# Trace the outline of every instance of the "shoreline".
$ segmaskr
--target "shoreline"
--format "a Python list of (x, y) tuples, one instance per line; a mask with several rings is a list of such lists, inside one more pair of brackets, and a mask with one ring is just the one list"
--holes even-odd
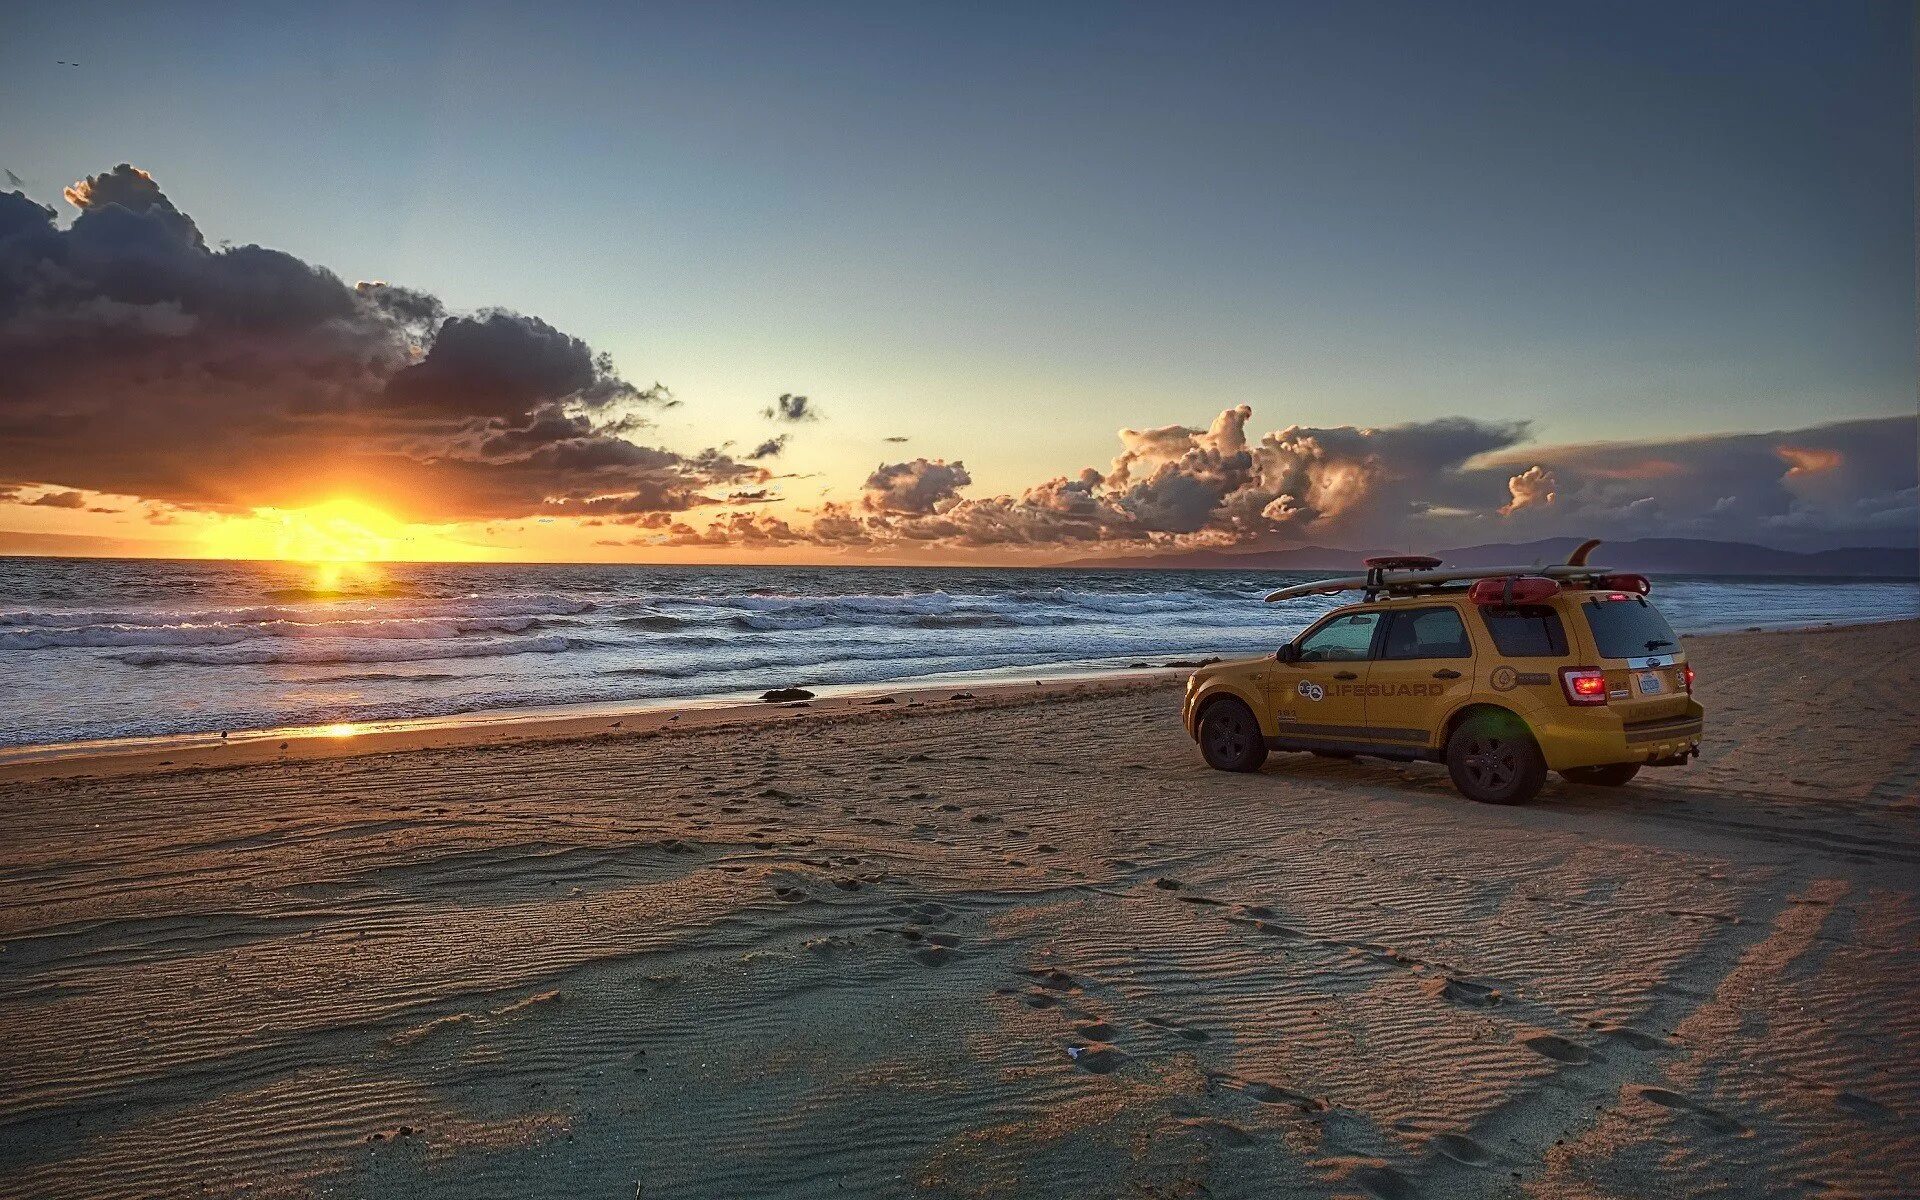
[[(597, 740), (657, 733), (664, 730), (764, 724), (819, 713), (877, 712), (936, 707), (943, 709), (1092, 691), (1127, 691), (1171, 685), (1195, 668), (1190, 665), (1098, 669), (1071, 663), (1063, 670), (992, 671), (985, 679), (956, 675), (813, 687), (813, 700), (774, 703), (743, 694), (649, 699), (517, 709), (482, 710), (440, 716), (0, 747), (0, 785), (68, 778), (103, 778), (491, 745)], [(1682, 643), (1731, 637), (1801, 635), (1909, 623), (1920, 628), (1920, 618), (1902, 617), (1777, 627), (1753, 626), (1682, 635)]]
[(621, 702), (542, 709), (505, 709), (404, 720), (326, 725), (16, 747), (0, 750), (0, 785), (73, 778), (105, 778), (482, 746), (605, 740), (677, 730), (760, 725), (799, 720), (815, 714), (886, 714), (915, 709), (946, 711), (1045, 696), (1134, 691), (1168, 686), (1184, 678), (1191, 667), (1160, 667), (1065, 674), (977, 683), (915, 680), (853, 685), (822, 685), (811, 700), (783, 702), (733, 696)]

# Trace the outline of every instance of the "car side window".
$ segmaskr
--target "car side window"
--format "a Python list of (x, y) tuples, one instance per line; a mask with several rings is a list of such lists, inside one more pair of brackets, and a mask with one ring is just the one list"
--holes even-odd
[(1504, 657), (1564, 657), (1569, 650), (1563, 625), (1556, 610), (1547, 606), (1514, 606), (1482, 609), (1482, 617), (1498, 651)]
[(1368, 659), (1374, 633), (1380, 614), (1372, 611), (1336, 618), (1303, 637), (1297, 644), (1299, 653), (1296, 661), (1302, 663), (1360, 661)]
[(1449, 607), (1395, 611), (1387, 615), (1388, 623), (1382, 645), (1382, 658), (1387, 660), (1454, 659), (1472, 658), (1473, 651), (1464, 626), (1457, 612)]

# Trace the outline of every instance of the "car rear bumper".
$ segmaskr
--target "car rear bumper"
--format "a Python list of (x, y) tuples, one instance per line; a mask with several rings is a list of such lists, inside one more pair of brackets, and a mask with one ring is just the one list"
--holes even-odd
[(1695, 702), (1689, 701), (1686, 713), (1643, 721), (1622, 721), (1618, 715), (1602, 709), (1568, 717), (1541, 730), (1539, 739), (1550, 768), (1557, 770), (1620, 763), (1681, 764), (1696, 755), (1704, 732), (1704, 710)]

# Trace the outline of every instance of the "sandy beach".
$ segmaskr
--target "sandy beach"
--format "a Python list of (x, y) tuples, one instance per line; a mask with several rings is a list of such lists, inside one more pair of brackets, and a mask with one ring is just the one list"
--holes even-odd
[(129, 759), (0, 775), (0, 1197), (1374, 1196), (1902, 1196), (1920, 1171), (1920, 835), (1920, 624), (1688, 638), (1709, 723), (1701, 761), (1611, 790), (1554, 782), (1532, 807), (1479, 807), (1453, 793), (1441, 768), (1278, 755), (1250, 777), (1209, 772), (1179, 726), (1177, 676), (866, 698), (465, 737), (459, 744), (333, 742), (221, 766)]

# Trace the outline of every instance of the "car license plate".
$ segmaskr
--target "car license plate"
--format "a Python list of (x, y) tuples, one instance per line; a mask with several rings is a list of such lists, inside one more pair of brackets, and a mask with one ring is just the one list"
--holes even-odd
[(1653, 695), (1662, 694), (1664, 690), (1664, 685), (1660, 676), (1650, 672), (1638, 675), (1638, 686), (1642, 695)]

